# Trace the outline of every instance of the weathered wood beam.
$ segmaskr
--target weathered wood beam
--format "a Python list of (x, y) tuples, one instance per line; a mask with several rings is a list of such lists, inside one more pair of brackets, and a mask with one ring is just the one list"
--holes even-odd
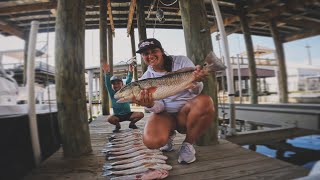
[(111, 4), (111, 0), (107, 0), (107, 6), (108, 10), (109, 20), (110, 24), (109, 22), (112, 32), (113, 35), (115, 32), (115, 30), (113, 18)]
[[(246, 13), (248, 14), (258, 10), (259, 9), (263, 8), (271, 4), (277, 3), (279, 1), (277, 0), (264, 0), (259, 3), (257, 3), (253, 5), (247, 7), (247, 9)], [(224, 19), (224, 25), (226, 26), (238, 21), (239, 21), (239, 17), (237, 14), (236, 16), (230, 17)], [(212, 33), (217, 31), (217, 25), (214, 25), (210, 27), (210, 32)]]
[(135, 10), (136, 4), (136, 0), (131, 0), (131, 4), (130, 5), (128, 18), (127, 31), (128, 36), (129, 36), (131, 29), (133, 18), (133, 17)]
[[(131, 45), (132, 57), (135, 57), (136, 55), (135, 39), (134, 31), (134, 27), (132, 25), (131, 29), (130, 34)], [(138, 73), (137, 66), (134, 66), (133, 74), (133, 78), (136, 82), (138, 79)]]
[[(183, 25), (185, 41), (187, 52), (187, 56), (192, 60), (194, 64), (203, 64), (203, 61), (209, 52), (213, 50), (212, 43), (210, 36), (210, 30), (202, 31), (202, 29), (209, 29), (209, 25), (207, 19), (206, 9), (205, 8), (204, 1), (184, 0), (179, 0), (179, 4), (181, 11), (182, 25)], [(212, 117), (212, 123), (208, 127), (204, 134), (199, 137), (196, 142), (199, 145), (205, 145), (214, 144), (218, 143), (218, 139), (217, 132), (218, 132), (217, 125), (217, 112)], [(218, 110), (217, 104), (217, 100), (216, 79), (214, 73), (212, 76), (208, 76), (207, 80), (204, 83), (204, 87), (202, 93), (206, 94), (211, 97), (214, 103), (214, 109)]]
[(251, 34), (247, 19), (245, 12), (242, 6), (238, 6), (239, 12), (240, 22), (242, 29), (246, 46), (248, 61), (249, 66), (250, 82), (250, 103), (253, 104), (258, 104), (258, 99), (257, 80), (256, 65), (255, 61), (253, 44), (251, 36)]
[(278, 75), (279, 97), (280, 103), (288, 103), (288, 90), (287, 77), (287, 73), (285, 59), (283, 44), (283, 40), (278, 31), (277, 26), (276, 28), (276, 23), (274, 19), (271, 19), (269, 23), (269, 26), (273, 39), (275, 45), (277, 62), (278, 62), (279, 71)]
[(85, 28), (84, 24), (85, 18), (85, 0), (60, 0), (58, 2), (56, 28), (55, 47), (55, 76), (58, 112), (59, 128), (63, 145), (63, 152), (65, 157), (78, 157), (82, 155), (87, 154), (92, 151), (88, 121), (88, 116), (86, 104), (85, 62), (84, 57), (84, 46)]
[[(286, 5), (279, 6), (275, 8), (271, 9), (273, 10), (268, 12), (262, 15), (248, 19), (249, 25), (250, 27), (258, 22), (268, 22), (268, 20), (276, 17), (285, 12), (291, 12), (298, 9), (304, 8), (304, 4), (302, 3), (308, 3), (310, 0), (306, 2), (296, 1), (296, 0), (294, 1), (290, 1), (286, 3)], [(228, 35), (239, 31), (241, 30), (241, 27), (239, 26), (231, 30), (228, 30), (227, 33)], [(277, 23), (285, 23), (286, 20), (283, 20), (277, 19)]]
[[(137, 0), (137, 6), (136, 10), (137, 18), (137, 23), (139, 39), (139, 42), (143, 40), (147, 39), (146, 29), (147, 27), (145, 18), (144, 3), (145, 3), (144, 0)], [(143, 74), (147, 69), (147, 66), (141, 56), (141, 64)]]
[(0, 8), (0, 15), (4, 14), (8, 14), (21, 13), (34, 11), (41, 10), (56, 9), (57, 5), (57, 3), (55, 2), (51, 2), (52, 1), (48, 2), (40, 3), (28, 4), (20, 5), (8, 7), (4, 7)]
[(25, 40), (25, 35), (23, 31), (18, 27), (17, 27), (14, 25), (4, 20), (0, 20), (0, 30), (2, 31), (18, 37)]
[[(99, 29), (100, 39), (100, 67), (105, 63), (108, 63), (108, 58), (107, 39), (107, 1), (105, 0), (99, 0), (100, 14)], [(100, 68), (100, 96), (102, 108), (102, 115), (110, 115), (109, 95), (105, 86), (104, 79), (103, 70)]]
[[(2, 7), (0, 9), (0, 15), (6, 14), (10, 14), (21, 13), (30, 12), (39, 10), (43, 10), (56, 9), (57, 7), (57, 1), (50, 1), (48, 2), (36, 3), (30, 4), (16, 5), (18, 6)], [(86, 0), (86, 5), (96, 5), (99, 3), (95, 0)]]
[(299, 32), (295, 34), (287, 35), (289, 36), (284, 37), (283, 42), (288, 42), (300, 39), (314, 36), (319, 35), (320, 35), (320, 27), (318, 26), (313, 27), (315, 28), (309, 29), (303, 32)]

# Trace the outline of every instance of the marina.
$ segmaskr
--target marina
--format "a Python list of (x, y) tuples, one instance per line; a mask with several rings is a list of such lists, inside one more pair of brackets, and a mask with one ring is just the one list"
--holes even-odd
[[(118, 178), (117, 174), (134, 174), (134, 179), (143, 179), (139, 173), (161, 172), (169, 180), (183, 179), (187, 180), (204, 179), (304, 179), (320, 177), (320, 82), (319, 51), (311, 52), (311, 46), (319, 47), (320, 3), (316, 0), (240, 0), (68, 0), (32, 0), (28, 1), (0, 1), (0, 141), (3, 145), (0, 151), (0, 179), (27, 180), (107, 179)], [(167, 156), (167, 161), (149, 162), (147, 158), (122, 172), (109, 171), (106, 165), (116, 160), (153, 152)], [(173, 128), (185, 131), (188, 135), (178, 134), (173, 141), (175, 150), (168, 152), (159, 152), (166, 141), (170, 151)], [(119, 132), (140, 132), (138, 136), (122, 137), (115, 141), (109, 140)], [(121, 146), (114, 158), (109, 158), (108, 145)], [(292, 66), (288, 63), (295, 61), (308, 61), (302, 65)], [(11, 50), (5, 47), (13, 44), (16, 48)], [(121, 104), (117, 102), (132, 101), (136, 103)], [(298, 43), (297, 49), (289, 46), (294, 43)], [(142, 106), (154, 108), (149, 111)], [(18, 46), (12, 39), (20, 41)], [(152, 116), (151, 112), (162, 114)], [(157, 179), (152, 176), (146, 179)], [(127, 88), (121, 89), (125, 83)], [(200, 69), (194, 67), (199, 64)], [(194, 156), (196, 150), (196, 162)]]

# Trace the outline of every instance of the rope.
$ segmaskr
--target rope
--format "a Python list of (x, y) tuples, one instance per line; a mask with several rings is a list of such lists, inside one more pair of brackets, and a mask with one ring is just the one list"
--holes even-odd
[(173, 2), (169, 4), (166, 4), (164, 3), (160, 0), (159, 0), (161, 3), (162, 4), (165, 6), (171, 6), (177, 2), (177, 0), (176, 0)]

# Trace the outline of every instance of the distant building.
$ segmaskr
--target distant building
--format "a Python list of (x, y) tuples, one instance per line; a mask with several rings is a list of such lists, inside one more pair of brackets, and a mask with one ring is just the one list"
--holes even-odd
[[(287, 65), (288, 89), (289, 92), (304, 91), (320, 91), (320, 67), (317, 67), (309, 65)], [(269, 78), (267, 79), (267, 83), (269, 86), (270, 91), (277, 92), (278, 86), (276, 77), (274, 78)]]

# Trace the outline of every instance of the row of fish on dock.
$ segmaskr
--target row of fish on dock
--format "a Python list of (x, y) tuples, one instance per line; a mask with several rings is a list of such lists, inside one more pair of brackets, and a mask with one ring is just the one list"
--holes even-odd
[(168, 176), (172, 166), (166, 164), (167, 156), (163, 155), (161, 151), (157, 149), (152, 150), (147, 148), (142, 141), (142, 132), (138, 129), (127, 131), (121, 133), (113, 134), (110, 138), (109, 136), (109, 141), (106, 145), (101, 151), (106, 154), (106, 159), (109, 161), (103, 165), (103, 172), (102, 176), (110, 177), (111, 180), (141, 180), (158, 179), (162, 179)]

